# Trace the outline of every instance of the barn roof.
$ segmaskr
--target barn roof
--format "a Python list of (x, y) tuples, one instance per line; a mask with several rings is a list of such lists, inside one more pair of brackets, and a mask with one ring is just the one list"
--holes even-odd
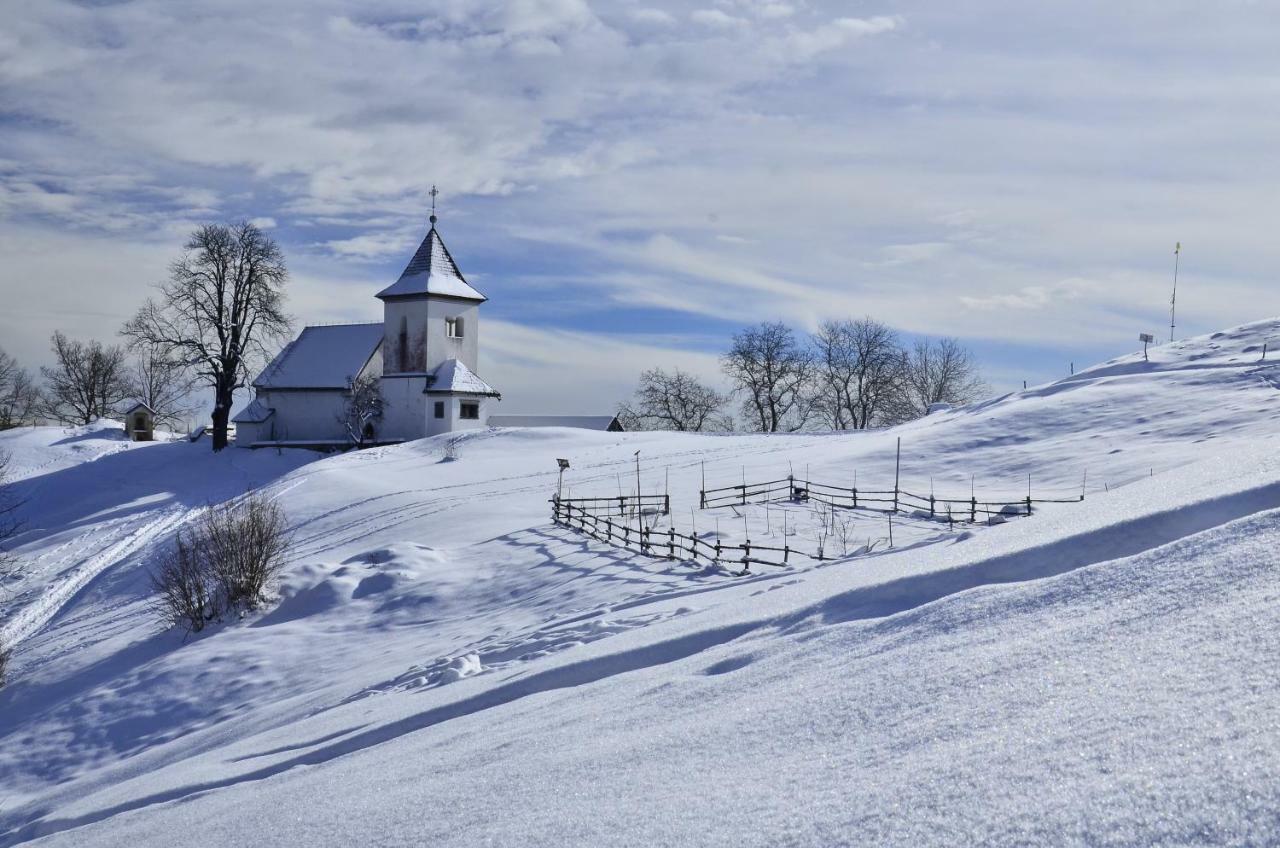
[(378, 348), (383, 338), (384, 324), (376, 323), (305, 327), (296, 339), (285, 347), (254, 381), (253, 386), (258, 389), (346, 389), (349, 380), (358, 376)]
[(483, 395), (500, 397), (500, 394), (476, 375), (464, 364), (456, 359), (449, 359), (438, 365), (429, 378), (426, 393), (451, 393)]
[(429, 231), (397, 281), (377, 294), (381, 298), (432, 294), (474, 300), (484, 302), (487, 298), (467, 283), (460, 270), (445, 246), (435, 226), (434, 217)]
[(623, 427), (614, 415), (489, 415), (488, 422), (491, 426), (500, 427), (569, 427), (592, 430), (607, 431), (620, 431)]

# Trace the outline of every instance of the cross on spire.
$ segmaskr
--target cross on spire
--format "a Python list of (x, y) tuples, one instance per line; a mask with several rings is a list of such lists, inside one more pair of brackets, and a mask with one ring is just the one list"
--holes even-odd
[(436, 210), (436, 197), (439, 193), (434, 183), (429, 193), (431, 197), (431, 214), (429, 219), (432, 226), (434, 226), (437, 221)]

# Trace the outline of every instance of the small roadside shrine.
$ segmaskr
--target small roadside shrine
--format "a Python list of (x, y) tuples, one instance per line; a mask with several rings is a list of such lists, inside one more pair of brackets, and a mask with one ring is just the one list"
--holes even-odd
[(131, 441), (152, 441), (154, 437), (154, 412), (145, 402), (138, 402), (128, 409), (125, 415), (125, 433)]

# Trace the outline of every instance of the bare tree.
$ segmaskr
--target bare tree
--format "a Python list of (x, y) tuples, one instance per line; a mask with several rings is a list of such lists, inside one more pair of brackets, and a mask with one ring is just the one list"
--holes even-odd
[(734, 393), (742, 396), (742, 410), (748, 422), (761, 432), (800, 429), (810, 415), (808, 385), (812, 369), (812, 358), (807, 350), (798, 344), (792, 330), (780, 322), (764, 322), (734, 334), (730, 349), (722, 358), (722, 369), (734, 385)]
[(13, 428), (34, 420), (41, 400), (39, 389), (29, 373), (10, 355), (0, 348), (0, 430)]
[(812, 338), (815, 355), (815, 408), (834, 430), (863, 429), (885, 423), (894, 410), (903, 387), (903, 351), (897, 333), (885, 324), (868, 317), (858, 320), (826, 321)]
[(942, 403), (961, 405), (976, 401), (988, 388), (979, 373), (972, 353), (954, 338), (942, 338), (937, 340), (917, 340), (903, 360), (903, 390), (900, 396), (901, 409), (898, 416), (904, 420), (924, 416), (933, 404)]
[(385, 410), (385, 401), (381, 391), (381, 380), (377, 375), (367, 373), (353, 380), (349, 379), (344, 411), (340, 420), (353, 444), (360, 448), (376, 438), (378, 427), (383, 418)]
[(267, 341), (283, 342), (291, 325), (283, 309), (283, 288), (288, 276), (283, 254), (276, 243), (252, 224), (243, 222), (231, 225), (209, 224), (196, 229), (186, 244), (184, 254), (170, 266), (169, 281), (159, 285), (159, 298), (148, 301), (122, 331), (132, 344), (150, 345), (191, 371), (214, 391), (212, 448), (217, 452), (228, 444), (228, 422), (235, 391), (247, 385), (251, 369), (268, 356)]
[(6, 579), (14, 573), (17, 565), (17, 558), (8, 548), (8, 544), (24, 527), (17, 514), (22, 503), (7, 485), (10, 456), (4, 452), (0, 452), (0, 579)]
[(87, 424), (117, 412), (129, 391), (124, 350), (118, 346), (105, 346), (97, 341), (83, 342), (71, 340), (59, 331), (51, 338), (56, 365), (40, 369), (47, 383), (43, 408), (45, 414), (65, 424)]
[(728, 429), (729, 421), (719, 412), (729, 399), (725, 395), (677, 368), (670, 373), (656, 367), (642, 373), (633, 401), (620, 407), (618, 414), (627, 429), (654, 429), (697, 432)]
[(141, 345), (132, 370), (130, 388), (130, 394), (148, 406), (153, 411), (155, 423), (176, 427), (182, 424), (193, 408), (190, 396), (197, 382), (187, 367), (154, 346)]

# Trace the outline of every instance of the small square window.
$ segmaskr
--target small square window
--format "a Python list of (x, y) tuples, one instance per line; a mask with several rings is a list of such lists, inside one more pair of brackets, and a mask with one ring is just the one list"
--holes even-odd
[(460, 418), (470, 420), (479, 420), (479, 403), (475, 402), (467, 402), (465, 401), (460, 403)]
[(445, 416), (445, 403), (442, 401), (436, 401), (434, 404), (434, 417), (437, 419), (443, 419)]

